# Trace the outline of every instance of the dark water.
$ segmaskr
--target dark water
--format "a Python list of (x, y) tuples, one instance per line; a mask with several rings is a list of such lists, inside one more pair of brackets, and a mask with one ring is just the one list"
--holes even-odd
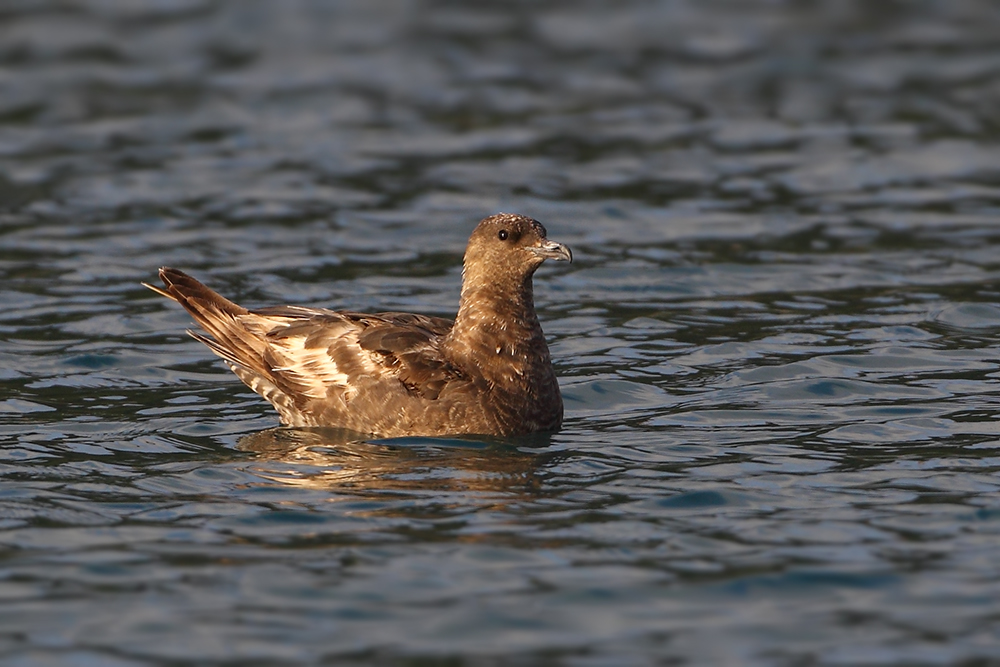
[[(479, 3), (160, 0), (147, 2), (11, 0), (0, 7), (0, 663), (12, 665), (661, 665), (1000, 664), (1000, 8), (987, 0)], [(435, 439), (357, 442), (340, 433), (280, 430), (274, 413), (184, 332), (187, 316), (138, 285), (163, 264), (184, 268), (247, 306), (287, 303), (452, 315), (457, 304), (461, 250), (476, 220), (499, 209), (537, 216), (578, 260), (539, 271), (535, 294), (568, 402), (566, 428), (553, 437), (506, 442)]]

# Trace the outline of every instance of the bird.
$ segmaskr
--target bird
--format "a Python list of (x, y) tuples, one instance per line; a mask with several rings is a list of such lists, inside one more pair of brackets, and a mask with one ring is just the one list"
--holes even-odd
[(164, 267), (157, 272), (164, 286), (143, 285), (182, 306), (204, 330), (186, 332), (224, 360), (241, 381), (272, 404), (285, 427), (336, 427), (382, 437), (472, 435), (511, 437), (560, 430), (565, 410), (548, 347), (534, 307), (532, 275), (546, 259), (572, 262), (572, 252), (566, 245), (549, 240), (542, 223), (520, 214), (500, 213), (481, 219), (471, 235), (464, 254), (459, 306), (455, 320), (403, 312), (362, 313), (292, 305), (248, 309), (233, 303), (180, 270)]

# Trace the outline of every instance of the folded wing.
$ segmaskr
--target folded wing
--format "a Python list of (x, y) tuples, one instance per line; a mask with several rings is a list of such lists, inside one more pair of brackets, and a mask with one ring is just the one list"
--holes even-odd
[(450, 380), (461, 378), (461, 373), (446, 362), (439, 348), (440, 339), (453, 327), (450, 320), (403, 313), (364, 314), (294, 306), (248, 310), (229, 301), (181, 271), (165, 268), (159, 272), (166, 288), (148, 287), (180, 303), (209, 335), (191, 331), (187, 332), (225, 360), (243, 382), (274, 405), (286, 424), (309, 425), (303, 415), (317, 413), (315, 402), (325, 402), (324, 412), (346, 410), (363, 391), (367, 403), (378, 403), (380, 393), (389, 398), (404, 393), (432, 401), (437, 399)]

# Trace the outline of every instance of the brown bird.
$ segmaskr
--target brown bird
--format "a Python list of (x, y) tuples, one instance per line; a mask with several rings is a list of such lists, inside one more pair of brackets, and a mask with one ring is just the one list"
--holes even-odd
[(550, 356), (534, 307), (532, 276), (545, 259), (573, 260), (568, 246), (548, 240), (543, 225), (525, 216), (501, 213), (482, 220), (473, 232), (465, 252), (461, 297), (456, 320), (393, 312), (369, 314), (295, 306), (281, 306), (250, 310), (231, 302), (181, 271), (169, 268), (158, 270), (165, 289), (142, 283), (159, 294), (180, 303), (209, 335), (187, 331), (223, 359), (239, 378), (276, 408), (283, 424), (297, 427), (332, 426), (383, 436), (474, 434), (510, 436), (559, 429), (563, 415), (563, 404)]

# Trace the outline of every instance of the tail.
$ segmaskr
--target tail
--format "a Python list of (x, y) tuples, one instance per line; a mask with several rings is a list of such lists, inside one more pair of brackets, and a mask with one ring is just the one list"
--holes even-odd
[(264, 342), (241, 323), (241, 317), (249, 314), (248, 310), (226, 299), (187, 274), (175, 269), (164, 267), (159, 270), (159, 276), (166, 288), (161, 288), (145, 283), (141, 283), (153, 291), (180, 304), (212, 338), (188, 329), (187, 333), (210, 348), (213, 352), (231, 364), (256, 372), (263, 370), (262, 354), (264, 350)]
[(145, 283), (141, 283), (153, 291), (182, 305), (209, 336), (188, 329), (188, 334), (211, 349), (213, 353), (224, 359), (240, 380), (275, 406), (284, 424), (293, 423), (299, 420), (300, 411), (295, 393), (279, 387), (280, 382), (272, 375), (271, 366), (266, 360), (267, 347), (266, 332), (278, 322), (265, 316), (257, 315), (230, 301), (181, 271), (164, 267), (159, 270), (159, 275), (166, 288), (161, 288)]

